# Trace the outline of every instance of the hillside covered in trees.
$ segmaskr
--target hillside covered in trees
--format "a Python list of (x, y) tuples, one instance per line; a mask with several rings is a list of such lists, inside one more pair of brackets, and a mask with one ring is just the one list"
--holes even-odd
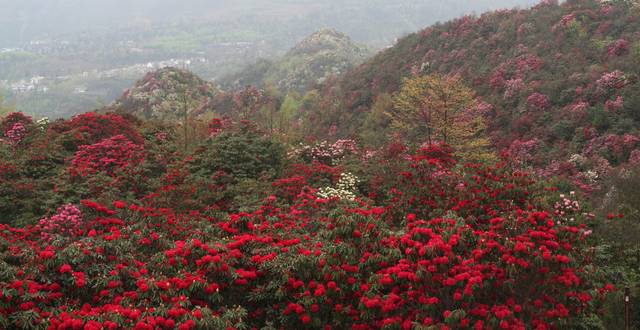
[(262, 60), (223, 80), (222, 83), (236, 88), (250, 85), (262, 87), (267, 84), (272, 84), (282, 91), (290, 91), (303, 92), (321, 83), (331, 76), (337, 76), (364, 62), (370, 56), (371, 51), (354, 43), (347, 35), (334, 30), (326, 29), (314, 33), (300, 42), (282, 57), (274, 61)]
[(217, 95), (218, 89), (211, 83), (205, 81), (191, 72), (174, 68), (166, 68), (148, 73), (145, 77), (138, 81), (110, 106), (106, 110), (131, 114), (146, 119), (169, 120), (176, 120), (185, 116), (185, 114), (203, 113), (207, 111), (212, 99)]
[(0, 325), (5, 328), (161, 328), (166, 329), (319, 328), (355, 329), (400, 328), (494, 328), (515, 329), (617, 325), (616, 286), (611, 283), (618, 271), (599, 267), (614, 265), (610, 256), (589, 248), (604, 239), (599, 229), (622, 221), (617, 214), (602, 217), (590, 214), (574, 194), (563, 196), (503, 161), (495, 165), (463, 164), (449, 147), (433, 145), (417, 148), (395, 143), (373, 153), (348, 140), (291, 148), (246, 121), (211, 120), (206, 138), (184, 146), (177, 128), (118, 115), (89, 113), (51, 123), (37, 122), (15, 113), (3, 118), (1, 195), (0, 256)]
[[(640, 7), (632, 1), (573, 0), (561, 3), (545, 1), (530, 9), (501, 10), (434, 25), (404, 38), (360, 65), (329, 70), (308, 59), (353, 48), (348, 38), (333, 31), (319, 32), (245, 82), (224, 90), (186, 70), (166, 68), (148, 73), (112, 105), (66, 119), (36, 120), (0, 102), (0, 328), (17, 329), (403, 329), (624, 329), (624, 288), (631, 288), (631, 328), (640, 325), (640, 192), (640, 157), (638, 67), (640, 59)], [(280, 74), (288, 64), (300, 81)]]
[(605, 177), (611, 168), (629, 162), (638, 162), (640, 153), (632, 153), (638, 145), (638, 124), (640, 120), (640, 87), (637, 83), (640, 65), (640, 9), (630, 1), (566, 1), (560, 5), (553, 1), (545, 1), (529, 10), (505, 10), (487, 13), (476, 17), (469, 16), (427, 28), (402, 39), (394, 46), (318, 91), (321, 96), (310, 117), (319, 136), (327, 126), (337, 125), (339, 136), (364, 136), (375, 130), (374, 142), (390, 137), (389, 122), (384, 114), (394, 108), (392, 98), (401, 90), (404, 82), (413, 77), (433, 74), (458, 75), (472, 89), (483, 104), (489, 135), (498, 151), (507, 150), (525, 165), (532, 165), (549, 175), (565, 174), (570, 176), (584, 188), (588, 189), (592, 178)]

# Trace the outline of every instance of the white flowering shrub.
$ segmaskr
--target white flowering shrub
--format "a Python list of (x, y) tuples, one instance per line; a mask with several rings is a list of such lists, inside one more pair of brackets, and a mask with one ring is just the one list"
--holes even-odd
[(42, 130), (46, 130), (50, 122), (48, 117), (44, 117), (36, 121), (36, 125)]
[(595, 183), (599, 180), (600, 176), (599, 175), (596, 171), (592, 170), (587, 170), (587, 171), (580, 173), (582, 177), (584, 177), (587, 181), (591, 183)]
[(335, 187), (325, 187), (318, 190), (317, 195), (320, 198), (328, 199), (337, 197), (342, 200), (347, 200), (352, 201), (356, 199), (357, 186), (359, 179), (354, 175), (350, 173), (342, 173), (340, 179)]
[(301, 144), (297, 147), (293, 148), (288, 154), (288, 158), (301, 157), (307, 161), (317, 161), (326, 165), (335, 166), (346, 156), (350, 154), (357, 154), (358, 150), (355, 141), (348, 139), (344, 139), (342, 140), (338, 140), (332, 144), (326, 141), (319, 142), (313, 145), (307, 145)]
[(588, 162), (588, 158), (580, 154), (574, 154), (570, 157), (569, 162), (572, 163), (574, 166), (579, 167), (583, 167)]

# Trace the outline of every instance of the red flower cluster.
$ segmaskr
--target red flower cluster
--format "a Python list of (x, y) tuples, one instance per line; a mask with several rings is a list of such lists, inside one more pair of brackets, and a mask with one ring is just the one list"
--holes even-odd
[(528, 105), (530, 109), (542, 111), (548, 109), (551, 105), (549, 99), (546, 95), (539, 93), (532, 93), (527, 99), (527, 105)]
[(117, 171), (136, 166), (144, 160), (144, 147), (132, 142), (122, 135), (117, 135), (99, 142), (95, 144), (80, 146), (78, 151), (77, 151), (69, 169), (72, 175), (83, 176), (100, 172), (113, 176)]
[[(449, 148), (435, 145), (411, 156), (382, 154), (361, 165), (373, 175), (368, 188), (373, 200), (342, 201), (317, 199), (312, 184), (331, 180), (340, 170), (324, 165), (296, 165), (289, 170), (292, 175), (273, 182), (274, 193), (251, 212), (202, 209), (180, 210), (154, 207), (143, 200), (113, 200), (106, 204), (88, 200), (82, 201), (82, 213), (66, 206), (53, 218), (83, 218), (80, 230), (61, 231), (55, 245), (42, 238), (47, 226), (18, 229), (1, 225), (0, 238), (7, 246), (2, 255), (15, 261), (9, 266), (10, 280), (0, 283), (0, 314), (18, 327), (37, 325), (52, 329), (99, 328), (173, 329), (262, 327), (270, 321), (275, 328), (374, 329), (389, 327), (410, 329), (420, 325), (448, 329), (458, 328), (553, 329), (590, 309), (596, 291), (585, 268), (589, 263), (589, 255), (582, 247), (586, 238), (578, 224), (559, 224), (531, 198), (533, 181), (525, 174), (501, 166), (490, 168), (471, 165), (458, 168)], [(138, 159), (142, 149), (121, 135), (81, 148), (71, 165), (78, 173), (109, 172), (128, 166), (118, 159)], [(189, 180), (175, 180), (171, 181), (177, 188)]]
[(28, 132), (28, 127), (33, 125), (32, 118), (21, 113), (11, 113), (1, 120), (0, 125), (1, 133), (2, 137), (6, 137), (12, 144), (16, 145), (22, 141)]
[(104, 139), (118, 135), (122, 135), (134, 143), (141, 144), (145, 141), (132, 123), (133, 119), (130, 118), (126, 119), (120, 115), (112, 114), (99, 114), (91, 112), (75, 116), (70, 121), (54, 122), (51, 127), (53, 131), (67, 135), (73, 142), (74, 146), (93, 144), (99, 142)]

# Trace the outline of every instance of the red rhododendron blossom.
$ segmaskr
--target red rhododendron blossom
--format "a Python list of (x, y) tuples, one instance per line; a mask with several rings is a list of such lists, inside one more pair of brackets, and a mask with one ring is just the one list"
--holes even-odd
[(20, 143), (25, 136), (27, 132), (26, 128), (22, 122), (16, 122), (11, 128), (5, 132), (5, 136), (14, 144), (16, 144)]
[[(405, 38), (367, 63), (347, 71), (348, 75), (290, 85), (281, 93), (248, 87), (236, 92), (220, 90), (184, 70), (166, 69), (148, 74), (120, 100), (101, 110), (43, 124), (18, 113), (9, 114), (0, 121), (0, 328), (15, 329), (403, 329), (570, 329), (619, 327), (623, 290), (637, 275), (635, 186), (640, 166), (639, 105), (636, 42), (640, 25), (639, 10), (627, 1), (543, 1), (529, 9), (507, 9), (439, 24)], [(431, 78), (413, 86), (407, 77), (437, 73), (459, 77), (464, 86)], [(285, 92), (306, 87), (314, 89), (298, 96)], [(132, 114), (160, 119), (166, 115), (167, 121), (140, 119)], [(214, 112), (228, 117), (211, 119)]]
[(71, 273), (72, 271), (72, 267), (66, 263), (59, 268), (59, 272), (62, 273)]
[(134, 167), (139, 164), (144, 160), (144, 156), (143, 147), (132, 142), (122, 135), (117, 135), (95, 144), (80, 147), (71, 163), (70, 171), (72, 175), (81, 176), (85, 176), (101, 172), (111, 176), (115, 175), (116, 171)]
[(144, 140), (140, 134), (134, 127), (132, 123), (120, 115), (114, 114), (99, 114), (92, 112), (76, 115), (69, 121), (62, 123), (55, 123), (51, 125), (51, 129), (58, 132), (72, 136), (77, 146), (97, 143), (108, 138), (119, 135), (123, 135), (129, 140), (137, 144), (142, 144)]

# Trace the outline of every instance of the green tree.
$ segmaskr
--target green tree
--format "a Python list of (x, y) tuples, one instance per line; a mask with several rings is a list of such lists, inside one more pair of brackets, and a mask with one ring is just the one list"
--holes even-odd
[(282, 94), (275, 84), (267, 83), (264, 89), (263, 98), (260, 110), (258, 111), (256, 120), (260, 127), (272, 136), (278, 131), (278, 126), (280, 114), (280, 104), (282, 101)]
[(294, 122), (298, 116), (300, 107), (302, 106), (301, 96), (296, 92), (292, 92), (287, 94), (282, 103), (280, 107), (277, 126), (278, 126), (278, 130), (281, 136), (285, 137), (285, 141), (289, 141), (291, 137), (296, 136), (296, 130), (297, 126)]
[(421, 138), (426, 134), (428, 144), (432, 143), (434, 139), (439, 139), (446, 143), (450, 143), (451, 137), (459, 133), (453, 132), (457, 117), (465, 110), (475, 106), (475, 93), (463, 83), (459, 76), (448, 76), (437, 74), (432, 75), (419, 76), (406, 80), (400, 90), (393, 99), (393, 106), (387, 113), (391, 120), (393, 127), (415, 136), (409, 136), (410, 139)]
[(193, 96), (193, 91), (183, 88), (178, 93), (179, 97), (179, 101), (178, 105), (180, 109), (180, 122), (182, 133), (180, 137), (185, 152), (186, 151), (191, 151), (197, 146), (197, 142), (202, 138), (202, 121), (197, 118), (197, 114), (204, 113), (202, 110), (205, 105)]
[(393, 100), (392, 96), (386, 93), (382, 93), (376, 100), (370, 111), (367, 114), (360, 130), (359, 136), (362, 142), (366, 145), (377, 147), (383, 146), (387, 139), (387, 131), (390, 124), (389, 118), (386, 114), (387, 111), (393, 107)]
[(326, 128), (332, 125), (330, 115), (321, 110), (325, 110), (323, 103), (322, 105), (323, 98), (317, 90), (311, 90), (304, 95), (300, 102), (300, 107), (298, 111), (299, 115), (298, 116), (299, 121), (301, 124), (299, 138), (303, 138), (305, 136), (309, 136), (326, 133)]
[(266, 137), (253, 126), (247, 123), (243, 123), (237, 128), (231, 128), (212, 138), (195, 153), (191, 169), (192, 173), (206, 177), (210, 177), (221, 171), (238, 179), (259, 179), (264, 177), (275, 178), (282, 170), (283, 149), (281, 145)]
[[(434, 74), (434, 75), (419, 76), (406, 80), (401, 89), (393, 98), (392, 105), (386, 113), (391, 122), (392, 127), (404, 132), (413, 142), (423, 142), (425, 134), (427, 138), (427, 143), (432, 144), (434, 140), (441, 141), (454, 147), (463, 159), (474, 161), (490, 161), (495, 160), (495, 156), (491, 150), (491, 143), (484, 133), (487, 127), (482, 114), (479, 110), (474, 91), (465, 85), (459, 76)], [(379, 107), (388, 107), (380, 103)]]
[(468, 111), (457, 117), (454, 121), (451, 132), (450, 140), (450, 144), (455, 147), (459, 156), (465, 160), (475, 162), (494, 162), (497, 158), (492, 148), (492, 144), (486, 133), (487, 125), (482, 115), (472, 109), (468, 109)]

